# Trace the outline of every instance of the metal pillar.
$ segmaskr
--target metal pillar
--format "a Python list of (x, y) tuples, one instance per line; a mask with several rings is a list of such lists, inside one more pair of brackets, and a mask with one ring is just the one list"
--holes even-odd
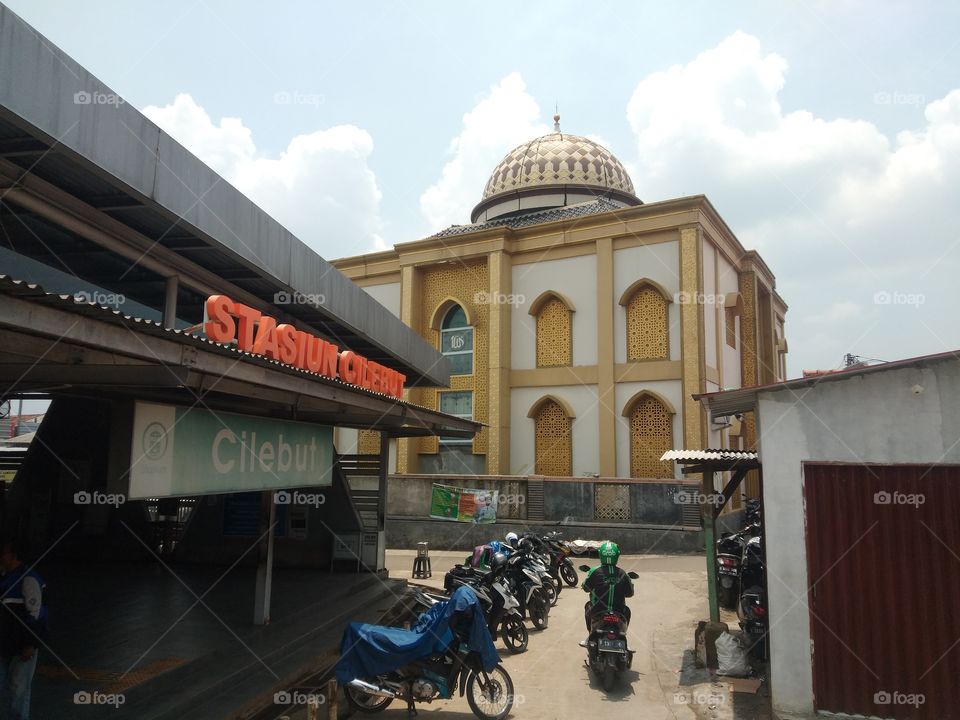
[(276, 505), (273, 491), (262, 491), (261, 518), (266, 518), (266, 527), (261, 521), (261, 537), (259, 551), (259, 559), (256, 577), (254, 620), (254, 625), (267, 625), (270, 621), (270, 615), (275, 528), (276, 522)]

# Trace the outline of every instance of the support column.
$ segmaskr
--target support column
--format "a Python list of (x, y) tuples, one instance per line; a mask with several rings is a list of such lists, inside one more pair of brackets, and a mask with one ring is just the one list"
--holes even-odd
[(511, 359), (511, 322), (512, 304), (499, 301), (512, 295), (512, 261), (510, 255), (501, 249), (490, 254), (488, 258), (489, 289), (491, 301), (489, 308), (489, 360), (488, 364), (489, 380), (488, 442), (487, 453), (487, 474), (510, 474), (510, 382), (509, 378)]
[(617, 476), (616, 449), (616, 431), (617, 415), (615, 393), (614, 316), (613, 271), (613, 251), (611, 238), (602, 238), (597, 241), (597, 291), (598, 381), (597, 389), (598, 397), (599, 465), (598, 472), (601, 477), (613, 477)]
[(254, 620), (254, 625), (267, 625), (270, 621), (272, 578), (276, 516), (276, 507), (273, 491), (261, 491), (261, 539), (259, 543), (259, 559), (256, 577)]
[[(705, 414), (699, 403), (691, 395), (704, 392), (705, 367), (703, 305), (695, 300), (682, 303), (680, 307), (681, 331), (681, 352), (683, 407), (683, 440), (685, 449), (701, 449), (706, 435)], [(680, 230), (680, 284), (681, 298), (700, 298), (702, 290), (702, 266), (700, 234), (698, 227), (687, 227)]]
[[(401, 267), (400, 320), (414, 332), (418, 332), (420, 327), (418, 287), (416, 269), (414, 265), (406, 265)], [(415, 472), (417, 468), (417, 438), (403, 438), (398, 440), (397, 453), (397, 473), (403, 473)], [(420, 392), (416, 389), (408, 389), (404, 390), (404, 399), (408, 401), (417, 401), (415, 395)]]
[[(741, 387), (757, 386), (759, 379), (758, 337), (757, 282), (756, 274), (752, 269), (740, 272), (739, 282), (742, 304), (742, 310), (740, 322), (740, 338)], [(756, 449), (757, 437), (755, 413), (751, 411), (744, 415), (743, 425), (744, 449)], [(748, 497), (757, 497), (759, 493), (759, 482), (756, 471), (752, 471), (747, 477), (745, 488)]]
[(164, 310), (163, 313), (163, 326), (167, 329), (174, 329), (176, 324), (177, 302), (177, 296), (179, 283), (177, 275), (173, 275), (166, 278)]

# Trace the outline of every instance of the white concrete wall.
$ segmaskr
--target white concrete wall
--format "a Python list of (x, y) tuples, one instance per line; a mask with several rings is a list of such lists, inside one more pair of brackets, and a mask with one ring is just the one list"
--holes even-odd
[[(630, 437), (629, 418), (623, 417), (622, 413), (626, 405), (635, 394), (643, 390), (654, 392), (668, 400), (676, 411), (673, 420), (674, 447), (682, 447), (682, 386), (679, 380), (619, 383), (615, 386), (616, 416), (616, 458), (617, 477), (630, 477)], [(680, 477), (678, 470), (674, 476)]]
[(514, 388), (511, 393), (510, 474), (533, 474), (535, 466), (535, 441), (534, 420), (526, 416), (534, 403), (545, 395), (551, 395), (564, 400), (570, 405), (575, 414), (572, 426), (572, 472), (576, 476), (599, 471), (599, 442), (596, 385), (583, 386), (546, 387), (540, 388)]
[(351, 454), (356, 454), (358, 445), (359, 431), (353, 428), (339, 427), (334, 427), (334, 445), (337, 453), (346, 455)]
[[(613, 255), (614, 275), (613, 296), (610, 300), (614, 308), (614, 319), (615, 363), (626, 363), (626, 310), (618, 304), (620, 297), (629, 286), (641, 278), (648, 278), (662, 285), (673, 299), (679, 291), (679, 242), (666, 242), (616, 250)], [(670, 302), (668, 320), (670, 347), (670, 359), (680, 360), (680, 305), (676, 302)]]
[(706, 366), (718, 369), (717, 348), (717, 334), (723, 330), (723, 318), (717, 315), (722, 312), (722, 303), (717, 303), (717, 296), (719, 292), (715, 272), (717, 262), (715, 248), (705, 237), (702, 241), (704, 313), (704, 337)]
[[(721, 309), (721, 325), (718, 329), (721, 335), (720, 342), (722, 353), (722, 371), (720, 382), (722, 389), (735, 389), (741, 387), (740, 341), (735, 349), (726, 344), (725, 325), (725, 312)], [(733, 295), (737, 293), (739, 288), (739, 280), (737, 270), (721, 255), (718, 262), (719, 278), (718, 293)], [(739, 339), (739, 317), (736, 321)]]
[(400, 306), (401, 286), (398, 282), (379, 285), (372, 285), (362, 288), (388, 310), (398, 318), (400, 315)]
[(760, 455), (763, 466), (770, 623), (771, 666), (774, 709), (785, 712), (812, 713), (813, 701), (809, 611), (797, 598), (805, 598), (808, 586), (802, 468), (803, 461), (939, 464), (960, 462), (960, 362), (951, 359), (926, 369), (912, 368), (888, 370), (848, 379), (822, 382), (817, 387), (762, 393), (758, 405)]
[(529, 314), (530, 305), (545, 291), (556, 291), (568, 298), (575, 308), (572, 329), (573, 351), (573, 365), (595, 365), (597, 361), (597, 275), (595, 254), (529, 264), (515, 265), (512, 269), (512, 294), (518, 298), (522, 296), (525, 301), (512, 307), (511, 364), (513, 369), (530, 369), (536, 367), (536, 319)]

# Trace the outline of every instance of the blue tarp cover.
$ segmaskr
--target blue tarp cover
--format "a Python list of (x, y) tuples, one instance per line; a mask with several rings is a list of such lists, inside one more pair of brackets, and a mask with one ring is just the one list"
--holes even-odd
[(341, 655), (335, 669), (336, 679), (342, 684), (358, 678), (367, 679), (389, 672), (418, 659), (425, 658), (444, 651), (454, 639), (448, 623), (452, 613), (472, 609), (472, 620), (469, 630), (468, 647), (479, 654), (484, 670), (491, 671), (500, 660), (491, 638), (481, 606), (475, 593), (470, 587), (460, 586), (448, 600), (438, 603), (420, 617), (411, 630), (359, 623), (350, 623), (344, 632), (341, 644)]

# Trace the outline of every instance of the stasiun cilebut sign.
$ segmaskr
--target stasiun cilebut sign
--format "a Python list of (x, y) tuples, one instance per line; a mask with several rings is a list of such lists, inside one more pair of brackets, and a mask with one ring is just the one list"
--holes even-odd
[(323, 486), (332, 485), (333, 449), (332, 428), (315, 424), (212, 411), (201, 408), (137, 402), (135, 406), (131, 448), (129, 498), (134, 499)]
[(349, 350), (340, 351), (336, 345), (286, 323), (278, 324), (275, 319), (251, 307), (235, 301), (224, 295), (211, 295), (205, 302), (204, 334), (211, 340), (225, 344), (235, 343), (239, 349), (330, 378), (337, 378), (349, 384), (402, 399), (406, 376)]

